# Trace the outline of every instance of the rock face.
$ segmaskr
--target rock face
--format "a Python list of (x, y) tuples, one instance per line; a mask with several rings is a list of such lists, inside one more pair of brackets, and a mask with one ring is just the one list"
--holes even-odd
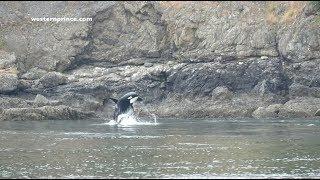
[(97, 62), (105, 61), (109, 63), (118, 63), (135, 58), (143, 57), (154, 58), (159, 58), (161, 55), (161, 51), (165, 50), (167, 46), (166, 28), (166, 24), (161, 18), (161, 12), (158, 11), (153, 4), (140, 2), (136, 3), (128, 3), (118, 3), (96, 14), (93, 18), (92, 28), (89, 35), (91, 39), (88, 45), (83, 53), (78, 56), (79, 60), (87, 59), (90, 62)]
[[(104, 116), (111, 117), (114, 105), (110, 102), (106, 107), (102, 107), (102, 100), (111, 97), (119, 97), (129, 91), (137, 91), (144, 99), (145, 107), (141, 107), (141, 114), (148, 114), (142, 110), (147, 107), (151, 112), (160, 116), (189, 117), (254, 117), (259, 118), (314, 117), (319, 107), (320, 85), (320, 31), (317, 12), (309, 2), (190, 2), (40, 2), (0, 2), (0, 13), (0, 39), (2, 52), (0, 67), (0, 93), (16, 92), (35, 98), (35, 94), (42, 94), (48, 101), (39, 95), (32, 104), (30, 119), (43, 119), (50, 117), (34, 111), (48, 112), (37, 109), (47, 106), (53, 107), (63, 105), (69, 108), (86, 112), (97, 111), (105, 111)], [(31, 17), (56, 17), (61, 16), (90, 17), (93, 21), (81, 22), (32, 22)], [(8, 73), (9, 68), (16, 69), (17, 73)], [(12, 98), (25, 99), (13, 94)], [(23, 112), (27, 110), (14, 110), (14, 112)], [(59, 120), (60, 115), (56, 113)]]
[(79, 22), (75, 23), (65, 22), (60, 23), (54, 22), (43, 22), (31, 21), (31, 18), (52, 17), (67, 17), (82, 18), (91, 17), (98, 12), (116, 3), (113, 2), (99, 2), (95, 3), (91, 2), (55, 2), (51, 3), (43, 2), (23, 2), (19, 3), (5, 2), (1, 2), (1, 19), (3, 40), (7, 46), (19, 56), (18, 62), (19, 70), (24, 72), (33, 67), (37, 67), (49, 71), (61, 71), (65, 70), (74, 58), (87, 43), (86, 38), (89, 26), (88, 22)]

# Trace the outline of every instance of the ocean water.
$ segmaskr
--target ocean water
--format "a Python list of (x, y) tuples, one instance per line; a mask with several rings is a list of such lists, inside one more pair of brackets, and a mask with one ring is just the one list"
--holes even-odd
[(141, 178), (198, 178), (202, 179), (211, 178), (320, 178), (320, 120), (307, 119), (189, 119), (148, 119), (139, 118), (128, 120), (127, 123), (117, 124), (108, 120), (81, 120), (75, 121), (65, 120), (37, 121), (8, 121), (0, 122), (0, 178)]

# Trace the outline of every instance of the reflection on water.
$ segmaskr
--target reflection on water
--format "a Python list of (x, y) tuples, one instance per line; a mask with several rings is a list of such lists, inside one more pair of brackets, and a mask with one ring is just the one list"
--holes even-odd
[(0, 178), (7, 178), (229, 178), (258, 178), (297, 177), (320, 178), (320, 120), (278, 120), (266, 119), (262, 120), (248, 119), (159, 119), (155, 125), (121, 126), (111, 126), (102, 121), (48, 121), (0, 122)]

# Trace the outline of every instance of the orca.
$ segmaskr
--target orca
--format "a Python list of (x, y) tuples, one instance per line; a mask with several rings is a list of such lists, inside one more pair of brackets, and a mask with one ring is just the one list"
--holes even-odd
[(121, 122), (122, 118), (119, 118), (119, 116), (124, 115), (133, 115), (134, 111), (133, 107), (133, 103), (134, 103), (137, 101), (142, 101), (142, 98), (138, 96), (138, 94), (134, 92), (130, 92), (120, 97), (122, 98), (117, 99), (113, 98), (108, 98), (110, 99), (114, 102), (116, 103), (115, 112), (114, 110), (113, 118), (118, 124)]

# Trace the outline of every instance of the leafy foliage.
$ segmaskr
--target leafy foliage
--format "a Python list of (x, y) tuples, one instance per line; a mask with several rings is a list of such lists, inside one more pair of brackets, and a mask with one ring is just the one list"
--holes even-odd
[(0, 35), (0, 49), (5, 49), (6, 48), (6, 44), (2, 38), (1, 37)]
[(312, 4), (314, 8), (318, 15), (320, 15), (320, 1), (311, 1), (310, 3)]

